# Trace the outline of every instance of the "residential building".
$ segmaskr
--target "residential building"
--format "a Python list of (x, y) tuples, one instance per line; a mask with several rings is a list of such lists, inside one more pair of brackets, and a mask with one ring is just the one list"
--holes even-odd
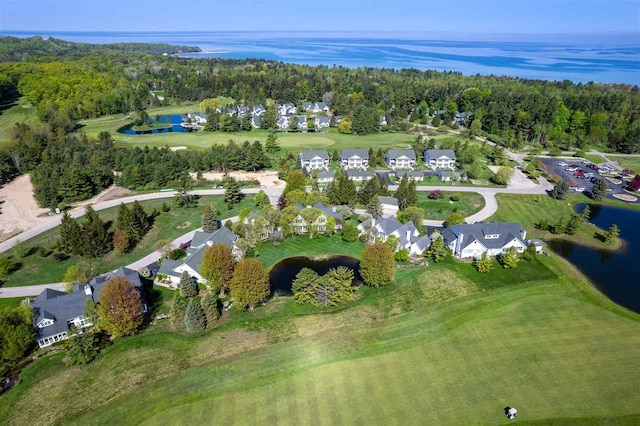
[[(292, 224), (293, 232), (297, 234), (304, 234), (313, 231), (322, 234), (326, 233), (328, 228), (329, 218), (335, 218), (335, 229), (337, 230), (342, 228), (342, 214), (339, 212), (335, 212), (332, 207), (326, 206), (321, 203), (317, 203), (312, 207), (305, 207), (298, 203), (294, 205), (300, 211), (297, 217), (293, 220)], [(309, 220), (309, 216), (304, 214), (303, 211), (312, 208), (318, 211), (317, 215)]]
[(382, 207), (383, 211), (387, 212), (388, 213), (393, 213), (391, 214), (398, 212), (399, 208), (398, 199), (394, 197), (386, 196), (378, 196), (378, 199)]
[(250, 112), (250, 108), (247, 106), (238, 106), (237, 109), (237, 113), (239, 118), (244, 118)]
[(456, 122), (459, 126), (465, 126), (465, 127), (469, 125), (471, 120), (473, 117), (473, 113), (472, 113), (468, 111), (467, 112), (457, 113), (453, 116)]
[(286, 103), (284, 104), (279, 104), (277, 107), (278, 114), (282, 116), (287, 115), (293, 115), (297, 113), (297, 109), (295, 105), (291, 103)]
[(456, 156), (454, 151), (450, 149), (427, 149), (424, 153), (424, 164), (432, 169), (455, 169)]
[(206, 124), (207, 120), (205, 115), (200, 113), (188, 113), (184, 122), (187, 123), (191, 120), (191, 124), (199, 125), (203, 125)]
[(244, 235), (247, 240), (254, 240), (252, 241), (260, 240), (265, 241), (271, 238), (275, 229), (263, 215), (258, 212), (252, 210), (243, 218), (243, 224), (252, 226), (246, 227), (251, 229), (252, 236), (247, 235), (248, 231), (246, 230)]
[(326, 128), (330, 127), (331, 119), (330, 117), (326, 116), (318, 116), (314, 118), (314, 124), (317, 129)]
[(330, 158), (327, 150), (309, 150), (300, 152), (299, 156), (299, 160), (302, 168), (307, 170), (308, 172), (312, 170), (317, 170), (328, 169), (330, 164)]
[(388, 166), (393, 169), (411, 169), (415, 167), (417, 163), (415, 153), (413, 149), (388, 149), (386, 156), (386, 162)]
[(312, 107), (311, 112), (315, 113), (316, 114), (321, 112), (325, 112), (328, 113), (329, 111), (329, 107), (323, 102), (315, 102)]
[(302, 105), (302, 111), (309, 112), (311, 112), (313, 108), (313, 103), (312, 103), (308, 101), (304, 101)]
[(186, 271), (198, 282), (203, 283), (207, 281), (200, 275), (200, 269), (203, 257), (205, 251), (214, 244), (223, 244), (231, 248), (234, 255), (238, 260), (242, 258), (243, 252), (236, 244), (239, 237), (225, 226), (224, 226), (212, 233), (207, 233), (200, 231), (195, 232), (194, 236), (187, 250), (187, 257), (181, 261), (176, 261), (169, 259), (165, 259), (162, 263), (157, 275), (163, 275), (172, 281), (173, 284), (177, 285), (183, 272)]
[(259, 116), (265, 113), (266, 111), (265, 107), (261, 104), (257, 104), (259, 105), (254, 105), (251, 112), (252, 116)]
[(398, 244), (395, 250), (408, 249), (411, 255), (420, 255), (430, 246), (431, 240), (427, 235), (421, 236), (415, 225), (410, 221), (404, 224), (399, 223), (393, 215), (386, 217), (381, 217), (377, 219), (371, 218), (358, 226), (361, 235), (366, 235), (368, 241), (372, 243), (377, 241), (386, 242), (390, 236), (395, 236), (398, 240)]
[(345, 174), (349, 180), (357, 182), (361, 182), (371, 180), (375, 176), (373, 171), (359, 170), (346, 170)]
[(297, 121), (297, 130), (302, 131), (306, 131), (308, 130), (308, 126), (307, 117), (303, 115), (301, 116), (291, 117), (291, 119), (296, 119)]
[(526, 248), (526, 232), (519, 223), (511, 222), (507, 223), (481, 223), (457, 225), (450, 228), (445, 228), (442, 233), (443, 238), (446, 245), (457, 258), (479, 258), (485, 253), (489, 256), (497, 256), (503, 254), (508, 248), (513, 247), (521, 254)]
[(395, 174), (396, 180), (400, 181), (402, 179), (406, 176), (409, 180), (410, 181), (423, 181), (425, 177), (425, 176), (424, 172), (420, 171), (396, 171)]
[(333, 182), (335, 175), (335, 170), (322, 170), (324, 171), (319, 171), (317, 175), (318, 183), (322, 183), (327, 184), (331, 182)]
[(364, 169), (368, 168), (368, 164), (369, 158), (368, 150), (362, 149), (343, 149), (341, 152), (340, 162), (342, 167), (346, 169), (360, 168)]
[[(101, 292), (107, 282), (112, 278), (118, 276), (126, 277), (132, 285), (138, 289), (143, 298), (142, 284), (138, 272), (122, 267), (116, 271), (93, 278), (87, 285), (75, 285), (71, 294), (51, 289), (46, 289), (35, 298), (31, 303), (34, 313), (34, 323), (36, 334), (36, 341), (41, 348), (46, 347), (69, 337), (69, 330), (72, 325), (81, 330), (93, 325), (84, 315), (85, 306), (88, 300), (97, 303)], [(147, 306), (143, 303), (143, 311), (147, 312)]]
[(262, 120), (260, 116), (258, 115), (252, 115), (251, 118), (251, 124), (253, 128), (260, 128), (262, 124)]
[(283, 116), (279, 116), (276, 122), (276, 127), (280, 129), (286, 129), (289, 127), (289, 123), (287, 117)]
[(439, 170), (436, 175), (442, 182), (459, 181), (463, 181), (467, 179), (466, 175), (464, 170), (457, 170), (459, 171), (451, 170)]

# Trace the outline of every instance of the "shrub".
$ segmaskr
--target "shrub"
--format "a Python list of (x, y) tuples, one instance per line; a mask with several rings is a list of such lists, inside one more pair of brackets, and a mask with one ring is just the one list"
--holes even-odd
[(460, 193), (455, 193), (451, 195), (450, 200), (455, 202), (459, 201), (462, 197), (462, 194)]
[(405, 248), (402, 248), (395, 253), (395, 260), (399, 262), (406, 262), (409, 260), (410, 256), (409, 250)]
[(628, 189), (632, 191), (636, 191), (640, 190), (640, 175), (636, 175), (632, 181), (628, 183)]
[(492, 268), (493, 267), (491, 259), (489, 258), (488, 257), (486, 253), (483, 253), (482, 257), (474, 260), (474, 267), (475, 265), (477, 271), (481, 273), (485, 273), (489, 272)]
[(458, 213), (453, 213), (446, 218), (445, 223), (446, 226), (449, 227), (462, 224), (465, 222), (465, 218), (462, 214)]
[(31, 249), (22, 244), (18, 241), (17, 241), (13, 247), (12, 251), (14, 256), (17, 258), (23, 258), (27, 256), (31, 251)]
[(345, 223), (342, 230), (342, 240), (348, 242), (353, 242), (357, 240), (359, 235), (359, 232), (356, 226), (350, 223)]
[(80, 365), (87, 364), (97, 357), (101, 349), (109, 342), (102, 333), (98, 332), (85, 331), (81, 334), (78, 334), (69, 340), (68, 355), (65, 360), (67, 365)]
[(433, 190), (435, 191), (431, 191), (428, 196), (431, 199), (438, 199), (442, 198), (442, 192), (439, 190)]
[(38, 253), (42, 258), (46, 258), (47, 257), (51, 254), (53, 250), (49, 248), (43, 246), (38, 248)]
[(144, 278), (150, 278), (151, 276), (151, 272), (148, 267), (143, 267), (138, 271), (141, 277), (142, 276)]
[(557, 147), (550, 148), (549, 155), (557, 157), (558, 156), (562, 155), (562, 151)]
[(520, 259), (519, 255), (515, 248), (512, 247), (504, 251), (504, 252), (500, 257), (500, 262), (504, 269), (511, 269), (516, 267)]
[(5, 256), (0, 256), (0, 276), (6, 276), (10, 274), (14, 270), (16, 265), (15, 264), (9, 257)]
[(395, 268), (395, 258), (393, 250), (386, 243), (376, 243), (364, 249), (360, 265), (360, 272), (365, 283), (372, 286), (377, 287), (391, 284), (394, 280)]

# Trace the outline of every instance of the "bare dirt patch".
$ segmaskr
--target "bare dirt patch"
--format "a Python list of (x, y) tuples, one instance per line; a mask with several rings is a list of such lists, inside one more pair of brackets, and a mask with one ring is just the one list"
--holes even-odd
[[(278, 173), (274, 171), (246, 172), (248, 171), (232, 171), (227, 174), (237, 180), (245, 181), (252, 180), (257, 180), (260, 184), (261, 187), (272, 188), (280, 188), (285, 186), (286, 182), (278, 178)], [(220, 172), (203, 172), (202, 175), (204, 179), (211, 181), (221, 180), (224, 176), (224, 173)], [(191, 173), (191, 178), (196, 179), (197, 175), (196, 173)]]
[(80, 207), (115, 199), (120, 198), (134, 194), (134, 192), (126, 188), (121, 187), (114, 185), (111, 186), (95, 196), (87, 200), (82, 201), (77, 203), (74, 203), (74, 207)]
[(173, 146), (168, 148), (170, 149), (168, 150), (173, 151), (185, 150), (188, 148), (185, 146)]
[(33, 194), (33, 187), (30, 181), (30, 175), (22, 175), (0, 188), (0, 241), (3, 241), (20, 232), (45, 223), (50, 219), (47, 215), (49, 210), (38, 206)]

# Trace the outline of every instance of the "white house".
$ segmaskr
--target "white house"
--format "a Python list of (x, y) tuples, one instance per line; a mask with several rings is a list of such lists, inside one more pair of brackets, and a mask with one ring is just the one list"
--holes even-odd
[(429, 149), (424, 151), (424, 164), (433, 169), (455, 169), (456, 156), (454, 151), (450, 149)]
[(327, 183), (333, 182), (335, 175), (335, 170), (324, 170), (318, 172), (317, 177), (318, 183), (329, 184)]
[(307, 170), (307, 171), (329, 169), (330, 159), (327, 150), (308, 150), (300, 152), (299, 156), (299, 160), (302, 168)]
[(277, 107), (278, 114), (282, 116), (287, 115), (293, 115), (297, 113), (297, 109), (295, 105), (291, 103), (286, 103), (284, 104), (279, 104)]
[(243, 252), (236, 244), (239, 237), (225, 226), (224, 226), (212, 233), (207, 233), (200, 231), (196, 232), (187, 250), (188, 256), (182, 261), (176, 261), (169, 259), (165, 259), (159, 269), (158, 275), (164, 275), (171, 280), (173, 284), (177, 285), (183, 272), (186, 271), (198, 282), (206, 282), (199, 272), (202, 264), (203, 255), (206, 250), (214, 244), (223, 244), (231, 248), (234, 255), (238, 260), (242, 258)]
[(450, 228), (445, 228), (442, 233), (446, 246), (450, 248), (454, 255), (459, 258), (480, 258), (484, 252), (489, 256), (497, 256), (503, 254), (508, 248), (513, 247), (520, 253), (524, 252), (527, 246), (526, 242), (526, 232), (519, 223), (512, 222), (510, 223), (482, 223), (457, 225)]
[(404, 224), (399, 223), (394, 216), (376, 218), (371, 218), (358, 226), (361, 235), (366, 235), (368, 241), (372, 243), (378, 241), (386, 242), (390, 236), (395, 236), (398, 240), (398, 244), (395, 250), (408, 249), (411, 255), (420, 255), (430, 246), (431, 240), (427, 235), (421, 236), (414, 224), (410, 221)]
[(329, 111), (329, 107), (323, 102), (315, 102), (312, 107), (311, 112), (316, 114), (321, 112), (325, 112), (328, 113)]
[(207, 121), (206, 116), (200, 113), (188, 113), (187, 115), (187, 119), (190, 119), (192, 124), (202, 125), (206, 124)]
[(388, 166), (393, 169), (411, 169), (415, 167), (417, 163), (415, 153), (413, 149), (388, 149), (386, 157), (386, 162)]
[(407, 177), (409, 181), (423, 181), (425, 177), (424, 172), (418, 171), (395, 171), (395, 176), (398, 181), (402, 179), (406, 176)]
[(314, 124), (317, 129), (327, 128), (330, 127), (331, 120), (330, 117), (324, 116), (318, 116), (314, 118)]
[(375, 177), (374, 173), (375, 172), (363, 170), (346, 170), (345, 174), (349, 180), (357, 182), (361, 182), (370, 180)]
[(382, 126), (386, 126), (387, 124), (386, 117), (384, 116), (380, 116), (379, 119), (379, 125)]
[(252, 116), (259, 116), (265, 113), (266, 111), (265, 107), (261, 104), (257, 104), (259, 105), (254, 105), (251, 112)]
[[(101, 292), (105, 284), (112, 278), (116, 276), (124, 276), (135, 287), (139, 290), (144, 300), (141, 281), (137, 272), (127, 268), (121, 267), (116, 271), (93, 278), (87, 285), (75, 285), (71, 294), (47, 288), (38, 295), (31, 303), (34, 313), (34, 324), (36, 335), (36, 341), (41, 349), (68, 338), (71, 325), (80, 330), (94, 325), (89, 318), (84, 317), (85, 307), (88, 301), (97, 303)], [(143, 303), (143, 312), (147, 312), (147, 306)]]
[(359, 168), (366, 169), (368, 166), (369, 157), (368, 150), (362, 149), (342, 149), (341, 154), (340, 160), (342, 168), (348, 169)]
[(380, 203), (383, 210), (386, 213), (394, 214), (398, 212), (399, 208), (398, 199), (394, 197), (386, 196), (378, 196), (379, 203)]
[[(305, 207), (298, 203), (294, 205), (300, 212), (292, 222), (292, 227), (295, 234), (303, 234), (308, 233), (311, 229), (321, 234), (327, 233), (329, 218), (335, 218), (335, 229), (342, 229), (342, 213), (334, 211), (332, 207), (326, 206), (321, 203), (317, 203), (312, 207)], [(310, 221), (305, 219), (303, 211), (307, 209), (318, 209), (318, 214)]]

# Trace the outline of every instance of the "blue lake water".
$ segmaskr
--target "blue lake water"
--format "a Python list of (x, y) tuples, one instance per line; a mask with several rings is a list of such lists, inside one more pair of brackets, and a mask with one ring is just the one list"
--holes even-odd
[[(596, 205), (590, 205), (591, 213), (590, 222), (602, 229), (607, 229), (613, 224), (618, 224), (624, 244), (620, 250), (612, 251), (601, 250), (576, 244), (562, 240), (551, 241), (549, 245), (554, 251), (564, 257), (579, 268), (602, 292), (615, 302), (640, 314), (640, 268), (637, 262), (640, 257), (640, 212), (627, 209)], [(581, 205), (577, 209), (580, 213), (585, 205)]]
[[(50, 32), (37, 35), (48, 36), (81, 42), (98, 43), (127, 42), (156, 42), (200, 47), (204, 52), (182, 55), (197, 58), (256, 58), (303, 64), (353, 67), (368, 66), (374, 67), (430, 69), (445, 71), (457, 71), (467, 75), (490, 74), (552, 80), (592, 81), (640, 84), (640, 35), (559, 36), (528, 35), (478, 35), (410, 33), (232, 32), (178, 32), (144, 33)], [(36, 35), (35, 33), (15, 32), (8, 34), (20, 36)]]
[[(118, 130), (119, 133), (130, 135), (139, 135), (150, 134), (165, 133), (180, 132), (180, 133), (193, 131), (192, 129), (188, 129), (181, 126), (182, 121), (183, 119), (181, 115), (172, 115), (168, 116), (161, 116), (159, 122), (164, 123), (168, 123), (168, 117), (170, 117), (171, 123), (171, 127), (140, 131), (134, 130), (132, 125), (125, 126)], [(152, 116), (151, 121), (156, 122)]]

